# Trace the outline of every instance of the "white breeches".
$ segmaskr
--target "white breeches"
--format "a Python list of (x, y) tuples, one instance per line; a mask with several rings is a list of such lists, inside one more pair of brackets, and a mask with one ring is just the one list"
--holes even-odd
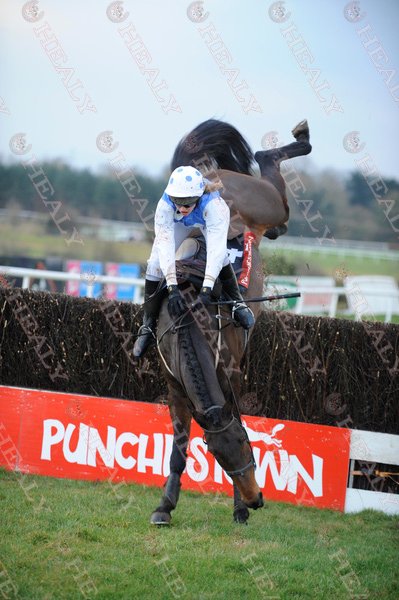
[[(194, 238), (187, 239), (192, 230), (192, 229), (184, 226), (184, 225), (176, 222), (174, 228), (175, 250), (177, 259), (186, 259), (194, 256), (197, 249), (197, 245)], [(158, 244), (153, 244), (152, 250), (149, 258), (147, 262), (146, 278), (153, 281), (160, 281), (164, 276), (160, 268), (159, 255), (160, 248)], [(226, 254), (223, 263), (223, 267), (229, 264), (230, 260), (226, 247)], [(206, 230), (202, 231), (206, 241)]]

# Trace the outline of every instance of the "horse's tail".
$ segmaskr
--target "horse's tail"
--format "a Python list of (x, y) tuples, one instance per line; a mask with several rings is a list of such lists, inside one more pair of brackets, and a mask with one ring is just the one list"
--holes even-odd
[(183, 165), (192, 165), (201, 170), (201, 162), (214, 168), (224, 169), (250, 175), (251, 171), (251, 164), (254, 160), (254, 155), (248, 143), (239, 132), (231, 125), (215, 119), (210, 119), (200, 124), (180, 140), (175, 150), (171, 164), (171, 170)]

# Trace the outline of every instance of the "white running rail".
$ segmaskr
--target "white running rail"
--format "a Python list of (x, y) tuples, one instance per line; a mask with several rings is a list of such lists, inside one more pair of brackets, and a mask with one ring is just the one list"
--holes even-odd
[[(4, 277), (17, 277), (22, 278), (22, 288), (25, 289), (30, 287), (31, 280), (42, 280), (40, 279), (55, 281), (79, 281), (87, 284), (87, 293), (86, 297), (93, 297), (93, 291), (94, 285), (98, 283), (105, 284), (135, 285), (135, 289), (132, 301), (136, 303), (142, 302), (143, 297), (144, 279), (140, 278), (135, 278), (119, 277), (107, 275), (98, 275), (91, 272), (74, 273), (26, 268), (4, 266), (0, 265), (0, 276)], [(0, 285), (2, 284), (0, 279)]]
[[(108, 275), (98, 275), (91, 272), (75, 273), (6, 266), (0, 265), (0, 286), (5, 284), (3, 279), (13, 277), (22, 278), (22, 289), (29, 288), (33, 280), (63, 281), (80, 281), (87, 285), (86, 297), (93, 297), (93, 289), (95, 284), (109, 284), (134, 285), (135, 289), (131, 301), (140, 304), (143, 300), (143, 293), (145, 280), (141, 278), (119, 277)], [(293, 288), (284, 285), (289, 277), (282, 277), (284, 283), (276, 282), (277, 278), (264, 289), (267, 295), (283, 292), (299, 291), (301, 295), (297, 307), (292, 311), (298, 314), (304, 314), (305, 310), (301, 310), (306, 294), (321, 295), (329, 294), (333, 296), (334, 302), (323, 311), (330, 317), (336, 317), (338, 296), (343, 296), (347, 297), (351, 290), (342, 286), (329, 287), (306, 285)], [(369, 295), (387, 299), (387, 309), (385, 313), (385, 321), (389, 322), (393, 314), (398, 314), (391, 308), (393, 300), (399, 303), (399, 291), (373, 289), (363, 296), (366, 303)], [(360, 312), (352, 311), (358, 321), (361, 317)], [(273, 308), (274, 302), (270, 302), (266, 308)], [(279, 308), (285, 308), (281, 305), (274, 305)], [(343, 314), (350, 314), (347, 309)]]

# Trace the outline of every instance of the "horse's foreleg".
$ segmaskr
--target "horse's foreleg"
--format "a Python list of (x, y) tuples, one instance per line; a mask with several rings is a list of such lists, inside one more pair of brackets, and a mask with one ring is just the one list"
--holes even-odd
[(233, 517), (235, 522), (243, 524), (247, 524), (247, 521), (249, 517), (249, 511), (247, 507), (243, 501), (240, 493), (236, 485), (233, 483), (234, 497), (234, 508)]
[[(224, 330), (223, 337), (223, 346), (227, 348), (234, 349), (235, 361), (231, 362), (232, 355), (230, 351), (227, 355), (222, 351), (218, 368), (219, 370), (219, 377), (224, 395), (229, 401), (232, 407), (232, 413), (239, 421), (241, 418), (238, 404), (235, 400), (239, 395), (242, 372), (238, 365), (241, 363), (245, 348), (244, 343), (234, 330), (234, 328), (229, 327)], [(250, 514), (248, 508), (242, 499), (239, 489), (233, 481), (234, 501), (234, 505), (233, 518), (236, 523), (246, 524)], [(227, 361), (229, 361), (229, 371), (227, 368)]]
[(171, 520), (171, 511), (175, 509), (179, 498), (180, 489), (181, 485), (180, 480), (186, 465), (187, 455), (187, 448), (189, 440), (191, 420), (191, 414), (186, 407), (179, 404), (171, 403), (169, 408), (173, 426), (173, 433), (174, 437), (172, 451), (170, 461), (170, 473), (165, 484), (160, 504), (151, 515), (151, 523), (158, 525), (169, 525)]

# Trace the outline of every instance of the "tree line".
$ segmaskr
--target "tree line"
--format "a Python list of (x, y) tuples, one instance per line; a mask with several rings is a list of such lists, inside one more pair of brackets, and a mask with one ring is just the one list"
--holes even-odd
[[(345, 174), (332, 170), (324, 170), (310, 173), (307, 171), (299, 172), (302, 181), (306, 199), (312, 206), (314, 211), (319, 211), (332, 234), (337, 239), (349, 239), (398, 243), (398, 233), (389, 221), (384, 210), (387, 204), (381, 205), (376, 198), (363, 175), (358, 170)], [(124, 221), (138, 221), (139, 217), (121, 184), (110, 170), (105, 168), (96, 174), (88, 169), (78, 169), (58, 160), (40, 163), (55, 191), (54, 200), (61, 201), (71, 217), (85, 216)], [(0, 163), (0, 208), (8, 208), (46, 212), (45, 208), (21, 163), (9, 164)], [(139, 197), (148, 200), (147, 212), (154, 211), (157, 203), (165, 188), (169, 174), (167, 170), (155, 177), (147, 175), (138, 169), (133, 169), (141, 188)], [(312, 237), (314, 233), (298, 207), (287, 194), (290, 206), (289, 235)], [(385, 199), (391, 207), (391, 217), (399, 213), (399, 182), (395, 179), (383, 179), (386, 187)]]

